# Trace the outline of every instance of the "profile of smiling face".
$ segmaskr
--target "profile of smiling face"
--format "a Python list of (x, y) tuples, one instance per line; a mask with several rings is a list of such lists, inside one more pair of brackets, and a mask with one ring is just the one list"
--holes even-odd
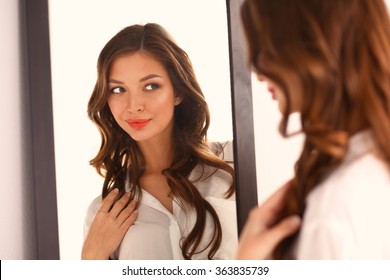
[(133, 139), (138, 142), (153, 141), (161, 141), (172, 138), (172, 134), (174, 119), (174, 107), (180, 103), (180, 99), (176, 97), (173, 86), (167, 71), (160, 61), (156, 59), (153, 55), (145, 51), (139, 51), (131, 53), (123, 54), (114, 59), (111, 65), (109, 73), (109, 96), (107, 102), (113, 116), (120, 127)]
[[(281, 69), (280, 72), (286, 83), (289, 92), (290, 106), (289, 113), (299, 112), (302, 107), (302, 86), (301, 86), (297, 76), (289, 72), (284, 69)], [(283, 90), (283, 87), (276, 82), (272, 79), (267, 76), (260, 73), (256, 73), (257, 78), (260, 82), (264, 82), (267, 84), (267, 88), (271, 95), (273, 100), (277, 101), (279, 110), (282, 114), (285, 112), (287, 104), (287, 95), (288, 93)]]

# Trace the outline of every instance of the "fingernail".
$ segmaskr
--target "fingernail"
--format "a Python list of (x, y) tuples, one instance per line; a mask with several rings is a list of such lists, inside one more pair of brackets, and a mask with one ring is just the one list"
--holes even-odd
[(290, 218), (289, 222), (291, 226), (299, 226), (301, 223), (301, 218), (297, 215), (295, 215), (291, 217)]
[(130, 193), (128, 192), (127, 191), (125, 195), (128, 197), (130, 197)]
[(138, 202), (136, 200), (132, 200), (130, 203), (132, 205), (134, 205)]
[(118, 193), (119, 191), (119, 189), (118, 188), (114, 188), (113, 191), (113, 192)]

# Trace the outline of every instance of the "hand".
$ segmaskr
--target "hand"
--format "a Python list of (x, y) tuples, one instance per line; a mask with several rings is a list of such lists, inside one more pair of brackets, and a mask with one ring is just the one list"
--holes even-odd
[(101, 206), (95, 216), (83, 245), (82, 254), (82, 259), (108, 259), (111, 254), (118, 248), (127, 231), (137, 218), (136, 201), (128, 203), (130, 196), (128, 192), (124, 195), (113, 205), (114, 201), (118, 194), (118, 189), (113, 189), (103, 201)]
[(252, 210), (241, 234), (239, 243), (236, 255), (236, 259), (268, 259), (277, 245), (286, 237), (297, 231), (300, 225), (301, 221), (299, 217), (295, 215), (287, 217), (277, 223), (278, 213), (283, 209), (285, 196), (290, 184), (288, 183), (282, 187), (265, 202), (261, 206), (257, 207)]

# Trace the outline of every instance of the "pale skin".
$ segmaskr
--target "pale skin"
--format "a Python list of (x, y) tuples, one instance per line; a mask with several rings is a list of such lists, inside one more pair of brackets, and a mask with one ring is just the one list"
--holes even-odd
[(129, 195), (125, 195), (115, 203), (111, 210), (110, 209), (118, 193), (118, 189), (114, 189), (104, 200), (94, 219), (88, 234), (84, 242), (82, 252), (82, 259), (88, 259), (101, 260), (108, 259), (111, 252), (112, 252), (118, 247), (129, 227), (133, 224), (137, 217), (138, 213), (136, 209), (136, 202), (134, 201), (129, 202)]

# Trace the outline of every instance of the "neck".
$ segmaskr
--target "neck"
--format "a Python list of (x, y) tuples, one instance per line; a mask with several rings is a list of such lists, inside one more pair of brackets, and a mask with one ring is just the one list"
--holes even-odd
[(367, 122), (358, 114), (361, 112), (353, 112), (351, 118), (349, 129), (350, 134), (353, 135), (359, 132), (368, 128), (369, 127)]
[(167, 168), (171, 165), (173, 154), (173, 147), (172, 138), (168, 137), (167, 139), (160, 139), (156, 141), (139, 142), (138, 145), (144, 157), (145, 161), (145, 174), (161, 174), (161, 171)]

